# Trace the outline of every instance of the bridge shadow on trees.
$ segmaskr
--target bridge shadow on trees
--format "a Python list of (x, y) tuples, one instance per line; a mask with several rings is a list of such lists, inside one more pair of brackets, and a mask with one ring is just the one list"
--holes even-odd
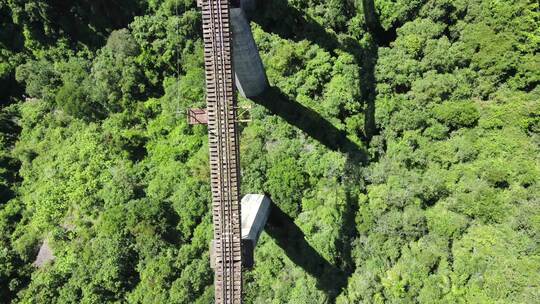
[(318, 287), (326, 292), (331, 299), (334, 299), (347, 284), (348, 274), (339, 268), (331, 264), (312, 247), (306, 240), (303, 231), (295, 224), (293, 219), (278, 207), (276, 204), (272, 203), (271, 212), (265, 230), (284, 251), (289, 258), (295, 263), (317, 279)]
[[(383, 29), (373, 0), (362, 0), (366, 22), (366, 32), (372, 36), (366, 45), (361, 45), (349, 35), (339, 35), (332, 31), (328, 31), (315, 20), (298, 9), (290, 5), (287, 0), (277, 0), (275, 1), (257, 1), (257, 12), (251, 16), (253, 21), (266, 31), (279, 35), (282, 39), (289, 39), (297, 42), (307, 40), (319, 46), (332, 54), (339, 50), (353, 55), (360, 66), (362, 100), (364, 106), (365, 124), (364, 133), (360, 135), (368, 145), (372, 137), (378, 133), (376, 126), (375, 115), (376, 83), (375, 69), (378, 59), (378, 47), (388, 47), (397, 37), (397, 24), (388, 29)], [(413, 11), (412, 15), (417, 14)]]
[(367, 155), (358, 145), (348, 138), (346, 132), (337, 128), (331, 123), (315, 111), (291, 99), (286, 95), (277, 87), (270, 87), (261, 95), (251, 99), (256, 103), (263, 106), (273, 114), (282, 118), (290, 124), (295, 126), (331, 150), (341, 152), (362, 161), (367, 161)]
[(303, 40), (308, 40), (331, 52), (342, 47), (336, 35), (327, 31), (311, 17), (307, 16), (299, 10), (292, 6), (285, 0), (278, 0), (276, 1), (258, 1), (257, 8), (257, 12), (251, 16), (253, 21), (259, 25), (266, 32), (274, 33), (284, 39), (289, 39), (297, 42)]
[[(287, 0), (264, 1), (260, 0), (257, 3), (257, 12), (251, 15), (251, 19), (266, 31), (276, 34), (285, 39), (289, 39), (297, 42), (303, 40), (308, 40), (333, 53), (337, 49), (339, 49), (357, 55), (361, 55), (361, 47), (346, 35), (339, 35), (332, 31), (328, 31), (315, 20), (298, 9), (290, 5)], [(366, 29), (373, 37), (376, 43), (380, 46), (387, 46), (397, 38), (397, 25), (393, 25), (388, 29), (383, 28), (373, 0), (361, 0), (364, 11), (364, 17), (366, 21)], [(417, 15), (418, 6), (417, 10), (413, 10), (407, 18), (411, 19)], [(349, 12), (351, 19), (356, 12)], [(350, 10), (357, 10), (351, 6)]]
[[(347, 210), (344, 215), (344, 222), (339, 228), (341, 237), (336, 245), (339, 249), (341, 258), (337, 265), (333, 265), (317, 252), (306, 240), (304, 234), (291, 217), (274, 204), (265, 230), (285, 252), (292, 261), (317, 279), (319, 288), (324, 291), (333, 301), (347, 283), (347, 278), (353, 272), (352, 249), (352, 241), (356, 235), (356, 227), (354, 219), (358, 205), (358, 197), (353, 193), (347, 193)], [(368, 158), (365, 150), (347, 137), (347, 132), (339, 129), (315, 111), (291, 99), (277, 87), (270, 87), (261, 95), (251, 100), (264, 107), (273, 114), (282, 118), (290, 124), (295, 126), (331, 150), (345, 154), (347, 159), (345, 175), (341, 177), (341, 182), (347, 185), (358, 185), (360, 175), (357, 169), (367, 162)]]
[[(319, 288), (325, 291), (332, 301), (336, 298), (347, 283), (347, 279), (354, 271), (354, 262), (352, 257), (353, 241), (358, 235), (355, 220), (358, 209), (358, 194), (355, 189), (363, 183), (360, 170), (370, 160), (365, 149), (349, 139), (346, 131), (340, 130), (318, 113), (291, 99), (278, 88), (272, 87), (259, 97), (252, 99), (258, 104), (263, 106), (273, 114), (279, 116), (331, 150), (344, 153), (347, 157), (346, 169), (340, 180), (347, 190), (346, 196), (347, 206), (339, 231), (340, 238), (336, 246), (340, 253), (340, 259), (336, 265), (330, 263), (307, 242), (303, 233), (290, 216), (274, 205), (266, 228), (267, 232), (285, 252), (292, 261), (317, 278)], [(373, 136), (378, 134), (375, 117), (377, 92), (376, 67), (378, 61), (379, 47), (389, 46), (396, 38), (396, 25), (387, 30), (382, 28), (373, 0), (363, 0), (364, 16), (366, 20), (366, 35), (369, 35), (362, 45), (353, 37), (328, 31), (315, 20), (289, 4), (287, 0), (259, 1), (257, 12), (251, 17), (264, 31), (276, 34), (282, 38), (298, 42), (306, 39), (336, 56), (337, 50), (351, 54), (358, 64), (361, 80), (361, 101), (364, 111), (364, 127), (363, 134), (356, 134), (368, 147)]]

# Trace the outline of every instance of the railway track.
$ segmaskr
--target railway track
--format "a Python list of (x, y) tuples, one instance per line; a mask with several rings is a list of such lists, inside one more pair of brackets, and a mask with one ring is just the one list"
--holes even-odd
[(199, 3), (202, 9), (206, 85), (207, 89), (207, 105), (212, 195), (213, 208), (215, 271), (215, 304), (242, 303), (242, 259), (239, 190), (239, 170), (238, 137), (236, 123), (236, 98), (234, 92), (234, 74), (232, 60), (232, 46), (229, 14), (230, 14), (229, 0), (204, 0)]

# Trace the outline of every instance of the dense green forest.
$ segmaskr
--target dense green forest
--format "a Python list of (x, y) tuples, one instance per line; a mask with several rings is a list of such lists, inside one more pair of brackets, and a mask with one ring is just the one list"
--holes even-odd
[[(251, 122), (241, 124), (242, 193), (267, 193), (276, 204), (255, 253), (256, 266), (245, 273), (245, 303), (540, 303), (540, 2), (536, 0), (259, 0), (258, 10), (250, 14), (252, 27), (272, 88), (256, 100), (239, 99), (241, 104), (252, 105)], [(213, 303), (213, 289), (208, 247), (212, 236), (207, 135), (205, 126), (187, 126), (185, 111), (187, 107), (203, 107), (205, 94), (200, 13), (194, 0), (144, 0), (92, 1), (0, 0), (0, 303)], [(33, 264), (42, 242), (51, 245), (56, 260), (38, 269)]]

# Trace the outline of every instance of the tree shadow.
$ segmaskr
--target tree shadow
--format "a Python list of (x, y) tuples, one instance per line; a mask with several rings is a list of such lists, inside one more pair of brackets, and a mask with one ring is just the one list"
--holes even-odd
[(330, 263), (322, 256), (308, 243), (302, 230), (295, 224), (293, 219), (279, 208), (276, 204), (272, 203), (271, 210), (265, 230), (285, 252), (292, 262), (301, 267), (308, 273), (316, 278), (318, 287), (326, 292), (333, 301), (346, 285), (348, 276), (344, 271)]
[[(47, 23), (38, 21), (30, 22), (29, 30), (32, 34), (33, 38), (44, 44), (52, 45), (56, 45), (58, 39), (64, 36), (69, 37), (73, 45), (81, 42), (92, 48), (101, 47), (109, 34), (112, 30), (126, 27), (132, 21), (134, 17), (143, 13), (147, 6), (136, 0), (131, 0), (109, 1), (99, 0), (97, 1), (88, 1), (75, 3), (71, 1), (52, 1), (45, 6), (40, 17), (47, 21)], [(26, 14), (24, 18), (32, 18)], [(56, 33), (51, 35), (51, 30)]]
[(4, 110), (0, 108), (0, 134), (3, 138), (0, 143), (4, 147), (0, 147), (0, 207), (16, 196), (11, 186), (21, 182), (21, 177), (19, 176), (19, 172), (21, 165), (21, 161), (10, 155), (9, 151), (13, 148), (22, 129), (16, 122), (18, 114), (13, 108)]

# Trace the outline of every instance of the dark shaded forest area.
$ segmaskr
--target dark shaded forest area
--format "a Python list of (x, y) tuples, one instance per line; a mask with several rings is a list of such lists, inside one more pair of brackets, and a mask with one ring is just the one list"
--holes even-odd
[[(272, 88), (256, 100), (239, 99), (240, 105), (251, 105), (251, 122), (241, 124), (242, 193), (267, 193), (274, 202), (272, 214), (255, 252), (256, 267), (245, 273), (245, 303), (540, 303), (540, 9), (538, 0), (271, 0), (259, 2), (257, 10), (250, 14), (251, 24)], [(212, 237), (207, 133), (206, 126), (188, 126), (185, 115), (186, 108), (203, 107), (205, 94), (200, 13), (194, 0), (147, 0), (90, 1), (0, 0), (0, 303), (213, 303), (213, 274), (209, 262), (208, 245)], [(56, 258), (39, 269), (33, 264), (43, 242), (49, 245)]]

